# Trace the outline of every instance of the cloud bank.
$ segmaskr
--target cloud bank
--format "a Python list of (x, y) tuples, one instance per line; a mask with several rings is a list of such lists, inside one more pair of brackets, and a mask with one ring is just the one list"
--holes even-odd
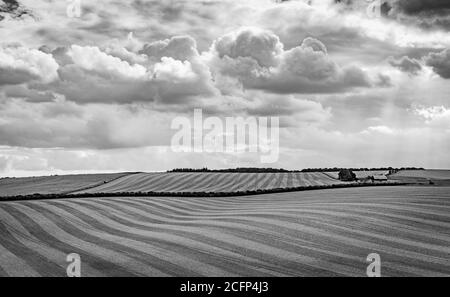
[[(0, 6), (0, 37), (0, 175), (92, 170), (162, 170), (174, 167), (217, 167), (258, 166), (258, 155), (175, 155), (168, 152), (171, 134), (170, 123), (175, 116), (191, 116), (194, 108), (201, 108), (206, 116), (280, 116), (281, 159), (275, 166), (293, 168), (329, 166), (405, 166), (448, 167), (449, 117), (450, 39), (448, 1), (386, 1), (380, 18), (368, 17), (366, 1), (274, 1), (270, 0), (166, 1), (82, 1), (82, 15), (78, 18), (68, 18), (65, 1), (3, 1), (8, 6)], [(31, 13), (18, 16), (22, 8)]]

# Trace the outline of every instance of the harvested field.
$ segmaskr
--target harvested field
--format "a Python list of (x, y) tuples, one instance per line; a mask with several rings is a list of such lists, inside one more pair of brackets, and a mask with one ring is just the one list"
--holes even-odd
[[(370, 176), (379, 175), (385, 175), (389, 172), (388, 171), (382, 170), (375, 170), (373, 171), (353, 171), (358, 179), (362, 179), (366, 178)], [(333, 178), (338, 179), (338, 176), (339, 172), (337, 171), (333, 171), (335, 172), (323, 172), (327, 175)]]
[(416, 178), (435, 179), (439, 179), (444, 180), (449, 179), (450, 181), (450, 170), (402, 170), (390, 176), (393, 177), (411, 177)]
[[(445, 187), (398, 187), (336, 189), (266, 195), (219, 198), (173, 198), (169, 197), (133, 198), (98, 198), (5, 202), (0, 202), (0, 276), (64, 276), (66, 272), (66, 254), (79, 253), (82, 262), (81, 276), (364, 276), (368, 264), (365, 259), (369, 253), (380, 253), (382, 276), (450, 276), (450, 192)], [(241, 175), (238, 180), (241, 185), (249, 184), (247, 175)], [(214, 178), (210, 175), (199, 189), (213, 183)], [(288, 176), (279, 183), (291, 183), (294, 179)], [(164, 175), (150, 177), (155, 180), (164, 179)]]
[(37, 193), (42, 194), (51, 194), (66, 193), (99, 185), (127, 175), (130, 173), (113, 173), (111, 174), (89, 174), (67, 175), (42, 176), (38, 177), (5, 178), (0, 179), (0, 196), (29, 195)]
[(389, 179), (392, 180), (403, 182), (422, 184), (427, 184), (431, 181), (434, 185), (441, 186), (450, 186), (450, 170), (404, 170), (389, 176)]
[(142, 173), (130, 175), (96, 187), (76, 192), (79, 193), (100, 193), (135, 192), (222, 192), (254, 191), (258, 190), (307, 186), (318, 185), (326, 185), (341, 184), (344, 183), (323, 173), (216, 173), (212, 172), (204, 173), (177, 173)]

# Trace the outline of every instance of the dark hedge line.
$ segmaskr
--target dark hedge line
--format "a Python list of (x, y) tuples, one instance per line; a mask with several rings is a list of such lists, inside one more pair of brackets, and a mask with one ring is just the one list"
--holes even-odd
[(107, 197), (220, 197), (243, 196), (291, 192), (292, 192), (327, 189), (340, 188), (365, 187), (384, 186), (390, 186), (407, 185), (410, 183), (388, 182), (382, 182), (378, 183), (351, 183), (345, 184), (325, 185), (307, 186), (286, 188), (264, 189), (230, 192), (138, 192), (133, 192), (97, 193), (62, 194), (37, 194), (0, 197), (0, 201), (36, 200), (68, 198), (84, 198)]

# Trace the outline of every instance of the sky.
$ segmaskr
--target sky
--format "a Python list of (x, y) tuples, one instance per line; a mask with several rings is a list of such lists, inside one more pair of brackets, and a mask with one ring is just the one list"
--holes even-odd
[[(351, 0), (297, 0), (285, 1), (263, 0), (238, 1), (226, 0), (100, 0), (94, 1), (78, 0), (0, 0), (0, 176), (27, 176), (72, 173), (126, 171), (158, 171), (182, 167), (228, 168), (233, 167), (280, 167), (291, 169), (314, 167), (354, 167), (411, 166), (441, 169), (450, 167), (450, 2), (446, 0), (384, 0), (378, 14), (373, 2)], [(170, 125), (175, 117), (192, 117), (195, 109), (201, 109), (206, 116), (225, 117), (280, 117), (280, 154), (277, 163), (262, 164), (258, 153), (174, 153), (170, 145), (174, 132)], [(78, 2), (80, 15), (75, 13)]]

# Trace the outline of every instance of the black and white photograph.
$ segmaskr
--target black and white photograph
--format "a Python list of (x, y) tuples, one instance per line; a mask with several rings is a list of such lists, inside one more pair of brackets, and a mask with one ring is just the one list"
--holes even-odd
[(0, 0), (0, 277), (153, 277), (170, 281), (171, 296), (278, 296), (273, 281), (306, 277), (450, 277), (450, 0)]

